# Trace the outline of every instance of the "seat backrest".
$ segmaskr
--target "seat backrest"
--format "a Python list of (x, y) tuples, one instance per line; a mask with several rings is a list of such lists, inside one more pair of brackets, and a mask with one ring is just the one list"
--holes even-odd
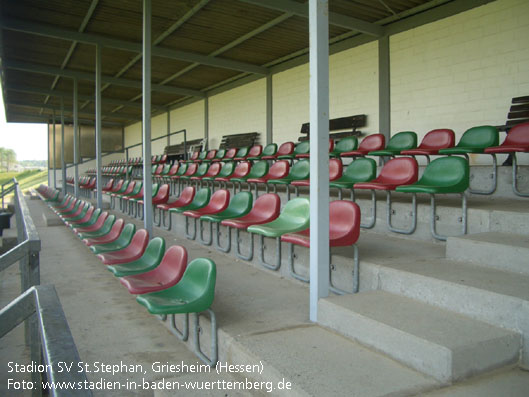
[(188, 255), (185, 247), (179, 245), (175, 245), (170, 247), (165, 253), (162, 250), (160, 257), (159, 265), (153, 270), (153, 275), (156, 280), (161, 280), (169, 282), (172, 284), (179, 282), (183, 275), (187, 267)]
[(159, 164), (156, 168), (154, 174), (156, 175), (160, 175), (162, 172), (164, 168), (164, 165), (163, 164)]
[(435, 129), (430, 131), (425, 135), (420, 144), (418, 148), (421, 149), (440, 149), (453, 147), (455, 144), (455, 132), (451, 129)]
[(155, 197), (157, 194), (159, 190), (160, 186), (158, 183), (155, 183), (153, 184), (152, 185), (151, 191), (152, 197)]
[(207, 206), (208, 210), (216, 211), (217, 212), (225, 210), (228, 207), (230, 199), (230, 194), (229, 190), (225, 189), (220, 189), (215, 191), (210, 200)]
[(180, 164), (177, 170), (176, 176), (184, 176), (187, 171), (188, 167), (188, 163), (184, 163)]
[(158, 190), (155, 196), (156, 199), (165, 199), (169, 197), (170, 189), (170, 188), (169, 184), (162, 184)]
[(178, 201), (179, 201), (185, 205), (190, 204), (193, 200), (195, 196), (195, 187), (193, 186), (188, 186), (183, 189), (178, 199)]
[(358, 146), (358, 140), (356, 136), (352, 136), (341, 139), (338, 142), (335, 146), (334, 150), (339, 153), (348, 152), (354, 150), (356, 150)]
[(204, 150), (205, 151), (201, 151), (198, 157), (198, 160), (204, 160), (206, 157), (208, 152)]
[(329, 181), (333, 181), (341, 177), (342, 175), (343, 169), (343, 165), (341, 160), (336, 158), (333, 158), (329, 159)]
[(285, 222), (294, 227), (302, 227), (305, 229), (310, 226), (310, 208), (309, 199), (305, 198), (300, 198), (298, 197), (287, 202), (280, 214), (278, 220)]
[(245, 177), (250, 171), (251, 167), (251, 163), (247, 161), (241, 161), (236, 167), (232, 175), (234, 178), (238, 178)]
[(529, 147), (529, 122), (519, 124), (511, 128), (507, 135), (506, 139), (503, 143), (503, 145), (518, 145), (525, 146)]
[(149, 241), (149, 235), (146, 229), (139, 229), (133, 236), (128, 246), (130, 250), (131, 250), (138, 253), (142, 253), (145, 251)]
[(237, 158), (243, 158), (247, 156), (249, 151), (249, 148), (247, 147), (241, 147), (237, 152), (235, 156)]
[(221, 164), (218, 162), (214, 162), (216, 163), (212, 163), (208, 169), (207, 173), (204, 175), (207, 177), (213, 177), (218, 175), (220, 171), (221, 167)]
[(402, 157), (400, 158), (395, 158), (388, 161), (383, 167), (379, 175), (376, 179), (377, 182), (382, 183), (387, 183), (400, 185), (409, 184), (416, 182), (418, 178), (418, 166), (417, 162), (414, 158), (406, 157)]
[(210, 200), (211, 195), (211, 191), (210, 188), (205, 187), (197, 191), (192, 202), (193, 206), (197, 205), (202, 206), (206, 205)]
[(348, 246), (356, 243), (360, 233), (360, 221), (361, 215), (359, 206), (355, 203), (351, 201), (337, 200), (330, 203), (329, 225), (330, 229), (330, 237), (334, 242), (333, 246)]
[(274, 163), (269, 169), (269, 171), (267, 175), (268, 179), (278, 179), (285, 178), (288, 174), (290, 169), (290, 165), (288, 161), (286, 160), (279, 160)]
[(254, 178), (260, 178), (266, 175), (269, 169), (269, 165), (267, 161), (263, 160), (261, 160), (252, 165), (251, 169), (247, 176), (247, 179)]
[(190, 164), (189, 164), (186, 171), (185, 172), (184, 176), (190, 176), (194, 175), (197, 171), (198, 167), (198, 164), (196, 163), (192, 163)]
[[(121, 246), (128, 245), (131, 241), (136, 231), (136, 227), (135, 224), (129, 223), (128, 223), (123, 228), (118, 238), (115, 242), (117, 244)], [(119, 220), (115, 222), (117, 223)]]
[(293, 179), (298, 180), (309, 179), (310, 173), (310, 161), (306, 159), (302, 159), (304, 160), (297, 161), (292, 167), (290, 171), (289, 176)]
[(385, 143), (385, 138), (383, 134), (372, 134), (363, 139), (358, 148), (358, 150), (367, 151), (372, 151), (384, 149)]
[(247, 213), (251, 210), (253, 201), (253, 196), (251, 192), (243, 191), (238, 193), (232, 198), (226, 211), (234, 212), (232, 213), (237, 214), (241, 214), (241, 216)]
[(151, 166), (151, 174), (154, 174), (156, 171), (158, 166), (155, 164)]
[(482, 149), (493, 146), (498, 146), (499, 142), (499, 134), (497, 128), (493, 126), (476, 126), (478, 127), (473, 127), (465, 131), (458, 143), (456, 147), (466, 147), (478, 149)]
[(226, 162), (222, 167), (218, 175), (218, 177), (227, 177), (231, 176), (234, 172), (235, 168), (235, 163), (233, 162)]
[(306, 140), (307, 141), (302, 141), (297, 144), (294, 150), (294, 154), (296, 155), (301, 154), (305, 154), (309, 153), (310, 149), (310, 141)]
[(188, 264), (183, 276), (177, 285), (185, 291), (187, 300), (192, 302), (186, 306), (190, 312), (200, 312), (209, 308), (214, 300), (216, 279), (216, 268), (215, 264), (211, 259), (205, 258), (196, 258)]
[(136, 184), (136, 181), (130, 181), (127, 186), (125, 190), (123, 191), (123, 195), (127, 195), (133, 192), (134, 189)]
[(198, 157), (200, 153), (200, 151), (197, 151), (193, 152), (190, 158), (190, 160), (196, 160)]
[(170, 176), (176, 175), (179, 169), (180, 165), (179, 163), (176, 163), (171, 166), (167, 174), (165, 175)]
[(139, 194), (141, 192), (143, 192), (143, 182), (141, 181), (137, 181), (135, 185), (133, 191), (129, 194), (132, 196)]
[(226, 149), (219, 149), (216, 153), (214, 159), (222, 159), (224, 157), (226, 153)]
[(265, 156), (272, 156), (276, 154), (278, 149), (277, 150), (277, 145), (276, 143), (272, 143), (267, 145), (266, 145), (262, 152), (262, 155)]
[[(109, 229), (109, 233), (105, 235), (110, 238), (115, 239), (119, 237), (123, 231), (125, 224), (124, 220), (121, 218), (119, 218), (111, 225)], [(109, 225), (110, 223), (110, 216), (109, 219), (107, 219), (108, 223)]]
[(163, 167), (161, 172), (160, 175), (164, 175), (164, 176), (168, 174), (171, 168), (171, 165), (169, 164), (163, 164)]
[(426, 168), (418, 184), (424, 185), (448, 187), (452, 187), (459, 192), (465, 191), (469, 186), (469, 165), (467, 160), (463, 157), (452, 156), (448, 157), (443, 157), (433, 160)]
[(214, 150), (211, 150), (207, 153), (206, 158), (207, 160), (211, 160), (216, 157), (217, 150), (213, 149)]
[(251, 214), (260, 219), (269, 219), (270, 221), (275, 219), (279, 216), (281, 203), (280, 198), (277, 194), (273, 193), (266, 193), (266, 194), (259, 196), (256, 200), (251, 210)]
[(295, 148), (295, 147), (294, 143), (289, 141), (282, 144), (280, 146), (277, 152), (278, 157), (279, 156), (284, 155), (288, 155), (293, 153)]
[(262, 145), (256, 145), (252, 146), (248, 153), (248, 157), (253, 157), (260, 156), (262, 152)]
[(209, 167), (209, 163), (201, 163), (196, 172), (194, 175), (195, 176), (204, 176), (207, 172)]
[(374, 159), (368, 158), (358, 158), (347, 166), (343, 174), (348, 180), (355, 183), (358, 182), (365, 182), (370, 181), (376, 178), (377, 165)]
[(231, 148), (227, 150), (225, 156), (222, 158), (227, 159), (232, 159), (236, 156), (238, 149), (236, 148)]
[(417, 136), (415, 132), (411, 131), (404, 131), (396, 134), (391, 137), (387, 145), (386, 150), (403, 150), (412, 149), (417, 147)]

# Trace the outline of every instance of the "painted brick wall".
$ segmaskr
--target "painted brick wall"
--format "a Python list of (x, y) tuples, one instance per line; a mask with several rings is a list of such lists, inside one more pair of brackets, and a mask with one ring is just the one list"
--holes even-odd
[[(455, 130), (458, 139), (466, 129), (478, 125), (500, 125), (505, 123), (512, 97), (529, 95), (529, 0), (499, 0), (486, 5), (391, 37), (391, 74), (392, 132), (413, 129), (420, 137), (433, 128), (447, 127)], [(474, 161), (489, 162), (488, 156), (475, 156)], [(501, 133), (500, 143), (506, 134)]]

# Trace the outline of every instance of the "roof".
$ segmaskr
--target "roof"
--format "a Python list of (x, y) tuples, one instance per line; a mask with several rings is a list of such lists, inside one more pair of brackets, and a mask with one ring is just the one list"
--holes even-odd
[[(95, 63), (96, 45), (101, 45), (102, 85), (102, 121), (108, 124), (127, 125), (141, 120), (142, 38), (142, 0), (13, 0), (1, 2), (1, 79), (8, 122), (48, 122), (54, 111), (58, 114), (63, 100), (66, 122), (72, 119), (72, 98), (74, 77), (78, 82), (80, 122), (90, 123), (94, 122)], [(236, 84), (258, 78), (306, 60), (309, 45), (308, 8), (305, 0), (152, 0), (152, 113), (158, 113), (187, 102), (200, 99)], [(329, 0), (330, 41), (336, 50), (354, 46), (492, 1), (489, 0)]]

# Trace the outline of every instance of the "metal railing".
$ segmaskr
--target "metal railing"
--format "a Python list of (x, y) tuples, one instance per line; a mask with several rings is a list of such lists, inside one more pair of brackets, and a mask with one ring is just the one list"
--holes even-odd
[[(25, 342), (30, 348), (30, 361), (39, 365), (43, 358), (51, 370), (46, 375), (50, 381), (60, 381), (64, 379), (71, 381), (83, 381), (87, 379), (84, 373), (57, 373), (56, 368), (53, 364), (60, 361), (67, 362), (80, 361), (58, 297), (53, 286), (40, 286), (40, 262), (41, 240), (35, 225), (31, 217), (30, 212), (17, 181), (13, 178), (13, 185), (16, 223), (17, 229), (17, 245), (7, 252), (0, 256), (0, 271), (4, 271), (18, 260), (21, 280), (21, 295), (0, 311), (0, 338), (25, 320)], [(32, 395), (39, 397), (42, 393), (41, 372), (32, 372)], [(51, 395), (64, 395), (71, 394), (71, 390), (49, 390)], [(92, 395), (81, 391), (78, 395)]]
[(4, 207), (4, 199), (6, 195), (14, 191), (15, 189), (15, 179), (13, 178), (12, 180), (8, 181), (1, 185), (1, 189), (0, 196), (1, 196), (2, 210)]

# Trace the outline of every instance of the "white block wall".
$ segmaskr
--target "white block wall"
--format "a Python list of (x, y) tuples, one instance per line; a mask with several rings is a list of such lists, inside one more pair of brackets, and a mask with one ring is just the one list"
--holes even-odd
[[(482, 124), (500, 125), (505, 123), (512, 97), (529, 95), (529, 0), (499, 0), (472, 10), (390, 37), (391, 94), (391, 124), (393, 133), (404, 130), (416, 131), (420, 140), (431, 128), (454, 128), (458, 139), (467, 128)], [(373, 42), (330, 56), (330, 118), (366, 113), (369, 125), (362, 130), (368, 133), (378, 133), (378, 42)], [(255, 131), (261, 132), (261, 142), (265, 143), (266, 121), (266, 83), (264, 78), (209, 98), (209, 148), (217, 148), (222, 135)], [(273, 142), (298, 141), (301, 124), (309, 120), (309, 70), (307, 64), (273, 75)], [(189, 140), (204, 137), (204, 101), (199, 102), (171, 111), (171, 131), (186, 128)], [(141, 142), (141, 123), (125, 128), (125, 145)], [(166, 114), (153, 119), (153, 138), (166, 132)], [(472, 161), (490, 163), (488, 156), (477, 156)], [(130, 157), (141, 156), (141, 148), (130, 152)], [(152, 149), (154, 154), (165, 145), (161, 144)], [(522, 163), (529, 163), (528, 155), (523, 155)], [(506, 135), (501, 134), (500, 143)], [(174, 143), (181, 142), (177, 136)]]

